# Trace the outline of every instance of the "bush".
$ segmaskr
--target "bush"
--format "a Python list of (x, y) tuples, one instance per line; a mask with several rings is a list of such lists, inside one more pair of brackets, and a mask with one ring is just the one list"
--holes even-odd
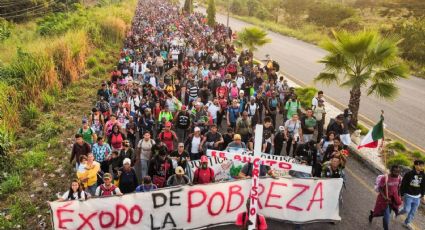
[(21, 176), (17, 174), (13, 174), (9, 176), (0, 184), (0, 195), (4, 196), (2, 195), (10, 194), (20, 189), (23, 185), (23, 183), (21, 179)]
[(359, 122), (357, 125), (357, 129), (361, 130), (361, 134), (362, 136), (366, 135), (369, 131), (370, 130), (361, 124)]
[(24, 153), (21, 160), (17, 163), (19, 169), (24, 170), (28, 169), (39, 168), (43, 167), (44, 163), (46, 163), (47, 153), (43, 151), (30, 151), (25, 153)]
[(42, 140), (47, 141), (52, 138), (56, 137), (58, 135), (63, 131), (63, 127), (62, 127), (54, 122), (49, 120), (48, 121), (42, 122), (37, 129), (37, 133), (38, 131), (42, 136)]
[(295, 91), (296, 95), (297, 95), (302, 107), (305, 108), (311, 108), (312, 104), (311, 105), (312, 100), (318, 91), (317, 89), (313, 87), (308, 87), (304, 88), (298, 87), (300, 88), (295, 88)]
[(28, 127), (32, 126), (32, 122), (40, 117), (40, 111), (37, 107), (35, 103), (31, 103), (24, 107), (21, 117), (22, 115), (22, 122), (24, 126)]
[(399, 45), (402, 50), (402, 57), (408, 60), (411, 60), (423, 64), (425, 63), (425, 43), (422, 41), (425, 41), (425, 19), (415, 19), (413, 20), (406, 21), (403, 23), (398, 23), (394, 25), (394, 29), (392, 32), (398, 35), (403, 39)]
[(421, 153), (421, 152), (416, 150), (416, 151), (411, 152), (411, 154), (415, 161), (416, 160), (421, 160), (425, 161), (425, 154)]
[(98, 65), (97, 60), (95, 57), (89, 57), (86, 62), (88, 68), (90, 69), (96, 67)]
[(11, 33), (11, 30), (10, 25), (5, 19), (1, 18), (0, 19), (0, 42), (4, 40), (5, 40), (10, 37)]
[(340, 22), (338, 26), (341, 30), (342, 29), (349, 31), (353, 31), (353, 32), (361, 30), (364, 27), (362, 23), (360, 18), (356, 17), (350, 17)]
[[(13, 165), (13, 163), (9, 154), (13, 146), (14, 142), (14, 137), (12, 133), (11, 133), (5, 128), (0, 127), (0, 169), (2, 169), (3, 173), (5, 173), (9, 172)], [(0, 181), (1, 181), (4, 175), (5, 174), (0, 174)]]
[(109, 42), (114, 43), (118, 43), (122, 41), (124, 39), (126, 31), (126, 25), (125, 23), (122, 19), (114, 17), (109, 17), (100, 22), (100, 30), (104, 39)]
[(397, 152), (406, 152), (407, 150), (405, 146), (405, 145), (398, 141), (394, 141), (386, 145), (386, 146), (387, 149), (391, 149)]
[(355, 10), (349, 7), (345, 6), (341, 4), (333, 4), (319, 1), (314, 4), (309, 8), (308, 13), (308, 21), (309, 21), (321, 26), (332, 27), (337, 26), (339, 22), (340, 22), (355, 15)]
[(393, 156), (389, 156), (387, 162), (387, 167), (389, 168), (393, 165), (411, 166), (411, 161), (405, 154), (399, 153)]
[(54, 97), (50, 95), (46, 92), (43, 92), (41, 96), (42, 106), (43, 104), (43, 110), (45, 111), (49, 111), (54, 108), (55, 104), (55, 97)]

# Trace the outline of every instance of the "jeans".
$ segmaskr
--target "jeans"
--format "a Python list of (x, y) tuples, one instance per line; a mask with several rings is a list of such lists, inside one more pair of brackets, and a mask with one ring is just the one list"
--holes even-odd
[(407, 213), (407, 216), (404, 222), (406, 224), (408, 224), (412, 222), (416, 213), (417, 210), (420, 204), (420, 198), (416, 198), (405, 194), (404, 197), (404, 204), (403, 208), (400, 212), (399, 214), (403, 214)]
[(141, 172), (141, 178), (143, 178), (148, 175), (149, 160), (147, 160), (141, 159), (141, 166), (140, 164)]
[(97, 187), (97, 183), (92, 184), (94, 185), (88, 186), (87, 190), (89, 194), (90, 192), (90, 195), (95, 196), (96, 189)]
[(391, 209), (389, 205), (388, 205), (384, 212), (383, 219), (383, 226), (384, 230), (388, 230), (389, 228), (390, 219)]

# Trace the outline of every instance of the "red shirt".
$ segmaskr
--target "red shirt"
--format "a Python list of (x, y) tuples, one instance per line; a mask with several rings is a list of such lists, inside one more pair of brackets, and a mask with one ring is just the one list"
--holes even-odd
[[(248, 214), (245, 212), (241, 213), (239, 213), (236, 220), (235, 225), (240, 226), (246, 226), (246, 223), (249, 219)], [(256, 229), (259, 230), (267, 230), (268, 227), (264, 216), (259, 214), (258, 215), (257, 221), (256, 226), (257, 224)], [(243, 216), (243, 215), (245, 215), (244, 219)]]
[(210, 183), (213, 181), (214, 175), (214, 171), (212, 168), (208, 167), (207, 169), (202, 169), (200, 168), (196, 169), (194, 176), (194, 184), (205, 184)]

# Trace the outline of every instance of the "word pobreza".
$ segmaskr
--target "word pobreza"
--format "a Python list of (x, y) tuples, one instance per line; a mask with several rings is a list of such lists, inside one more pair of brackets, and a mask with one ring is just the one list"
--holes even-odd
[[(238, 214), (246, 211), (245, 203), (252, 187), (252, 180), (241, 180), (232, 182), (167, 188), (151, 192), (127, 194), (121, 197), (95, 198), (85, 201), (49, 202), (52, 212), (54, 229), (113, 229), (117, 228), (126, 229), (194, 229), (209, 226), (228, 224), (234, 223)], [(320, 221), (340, 220), (338, 203), (338, 199), (342, 184), (342, 179), (294, 179), (282, 178), (276, 179), (266, 178), (258, 181), (257, 200), (258, 212), (265, 216), (279, 220), (301, 223)]]
[(264, 157), (265, 156), (256, 156), (233, 152), (228, 152), (213, 150), (207, 150), (207, 156), (214, 157), (224, 158), (242, 162), (247, 163), (253, 163), (255, 159), (259, 158), (262, 162), (263, 166), (264, 165), (270, 166), (273, 169), (288, 171), (290, 170), (302, 172), (311, 174), (310, 173), (312, 172), (312, 167), (310, 166), (298, 164), (288, 161), (281, 161)]

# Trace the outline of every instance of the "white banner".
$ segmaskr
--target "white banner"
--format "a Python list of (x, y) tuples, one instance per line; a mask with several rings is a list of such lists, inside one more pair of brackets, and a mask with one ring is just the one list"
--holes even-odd
[[(287, 175), (290, 170), (311, 174), (312, 170), (312, 166), (298, 164), (296, 159), (286, 156), (276, 156), (268, 154), (262, 153), (259, 157), (264, 165), (270, 166), (275, 172), (278, 176), (283, 176)], [(249, 152), (227, 152), (215, 150), (207, 150), (207, 156), (213, 157), (217, 157), (233, 161), (236, 165), (236, 162), (240, 162), (243, 164), (250, 162), (253, 162), (254, 159), (258, 157)]]
[[(229, 182), (204, 185), (188, 186), (168, 188), (151, 192), (130, 194), (120, 197), (96, 198), (85, 201), (50, 202), (53, 218), (54, 229), (113, 229), (117, 228), (128, 229), (193, 229), (217, 225), (229, 224), (234, 223), (238, 214), (246, 211), (245, 203), (251, 188), (252, 180), (241, 180)], [(285, 220), (299, 223), (314, 221), (340, 220), (338, 200), (342, 184), (342, 179), (327, 179), (323, 180), (307, 179), (291, 179), (283, 178), (277, 179), (268, 178), (259, 180), (258, 193), (258, 212), (264, 216), (280, 220)]]

